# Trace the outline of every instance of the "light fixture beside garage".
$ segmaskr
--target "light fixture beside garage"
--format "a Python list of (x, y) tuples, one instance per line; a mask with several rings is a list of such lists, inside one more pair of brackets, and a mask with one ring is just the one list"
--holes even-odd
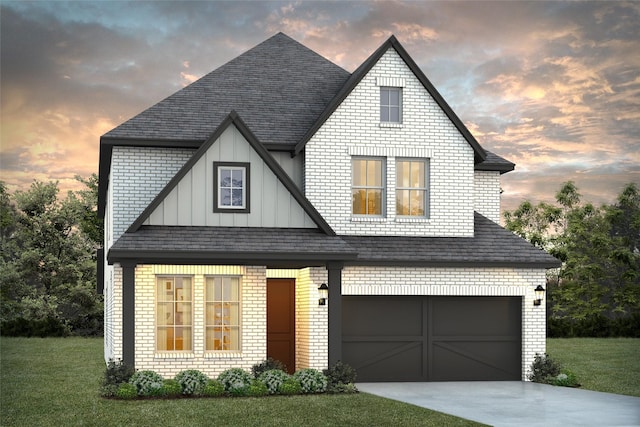
[(545, 290), (541, 285), (538, 285), (535, 289), (535, 298), (533, 303), (536, 307), (537, 306), (541, 305), (542, 300), (544, 296)]
[(326, 305), (326, 302), (328, 298), (328, 287), (326, 283), (322, 283), (319, 287), (318, 289), (319, 297), (319, 305), (321, 306)]

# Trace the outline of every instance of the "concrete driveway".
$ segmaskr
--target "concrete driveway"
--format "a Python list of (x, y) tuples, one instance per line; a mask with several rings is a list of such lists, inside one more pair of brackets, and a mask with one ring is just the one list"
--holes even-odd
[(640, 426), (640, 398), (571, 388), (553, 386), (528, 382), (432, 382), (428, 383), (358, 383), (357, 386), (360, 391), (408, 403), (490, 425), (499, 426)]

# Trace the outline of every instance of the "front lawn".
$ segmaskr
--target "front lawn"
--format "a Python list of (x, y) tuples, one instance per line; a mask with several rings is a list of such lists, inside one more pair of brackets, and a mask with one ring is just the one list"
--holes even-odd
[(547, 354), (558, 361), (566, 368), (574, 372), (577, 376), (582, 388), (592, 390), (640, 397), (640, 339), (634, 338), (556, 338), (547, 340)]
[(11, 338), (1, 337), (0, 342), (0, 426), (104, 426), (127, 425), (160, 427), (180, 425), (191, 426), (209, 425), (242, 426), (334, 426), (338, 425), (367, 426), (409, 425), (414, 426), (463, 426), (482, 425), (467, 420), (363, 393), (356, 394), (247, 398), (209, 398), (165, 400), (122, 401), (102, 399), (99, 395), (99, 386), (105, 367), (102, 357), (102, 339), (66, 338)]

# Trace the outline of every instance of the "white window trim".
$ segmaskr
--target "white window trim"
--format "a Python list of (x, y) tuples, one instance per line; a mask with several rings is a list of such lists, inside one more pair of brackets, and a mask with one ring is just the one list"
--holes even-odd
[[(243, 345), (242, 338), (243, 324), (242, 307), (242, 295), (243, 283), (241, 275), (217, 274), (212, 275), (210, 274), (204, 276), (203, 302), (204, 306), (203, 311), (203, 346), (205, 354), (205, 357), (213, 358), (220, 357), (238, 357), (242, 355), (242, 349)], [(206, 315), (207, 303), (214, 301), (207, 298), (207, 279), (216, 278), (236, 278), (239, 280), (238, 289), (238, 348), (230, 350), (223, 350), (207, 349), (207, 339), (206, 335), (208, 326)]]
[[(195, 345), (194, 338), (195, 340), (195, 298), (194, 291), (195, 279), (193, 275), (183, 274), (156, 274), (154, 282), (154, 357), (167, 358), (188, 358), (193, 357)], [(159, 300), (158, 289), (158, 280), (170, 279), (169, 278), (174, 280), (177, 278), (189, 278), (191, 283), (191, 349), (185, 350), (158, 350), (158, 329), (160, 326), (157, 321), (158, 315), (158, 304)]]
[[(379, 86), (379, 103), (380, 115), (382, 115), (382, 109), (387, 107), (389, 114), (389, 120), (382, 120), (382, 117), (378, 118), (381, 120), (379, 120), (381, 127), (402, 127), (403, 121), (403, 106), (404, 102), (403, 95), (403, 88), (394, 86)], [(397, 106), (389, 104), (383, 105), (382, 100), (382, 89), (396, 90), (398, 91), (399, 103)], [(391, 116), (390, 112), (392, 108), (398, 107), (398, 121), (391, 120)]]

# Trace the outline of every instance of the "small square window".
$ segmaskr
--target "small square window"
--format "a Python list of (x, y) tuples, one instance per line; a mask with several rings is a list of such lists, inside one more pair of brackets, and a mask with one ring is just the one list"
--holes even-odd
[(402, 121), (402, 88), (398, 87), (380, 87), (380, 122), (401, 123)]
[(213, 211), (217, 213), (250, 213), (249, 199), (250, 193), (250, 163), (222, 162), (214, 162), (214, 204)]

